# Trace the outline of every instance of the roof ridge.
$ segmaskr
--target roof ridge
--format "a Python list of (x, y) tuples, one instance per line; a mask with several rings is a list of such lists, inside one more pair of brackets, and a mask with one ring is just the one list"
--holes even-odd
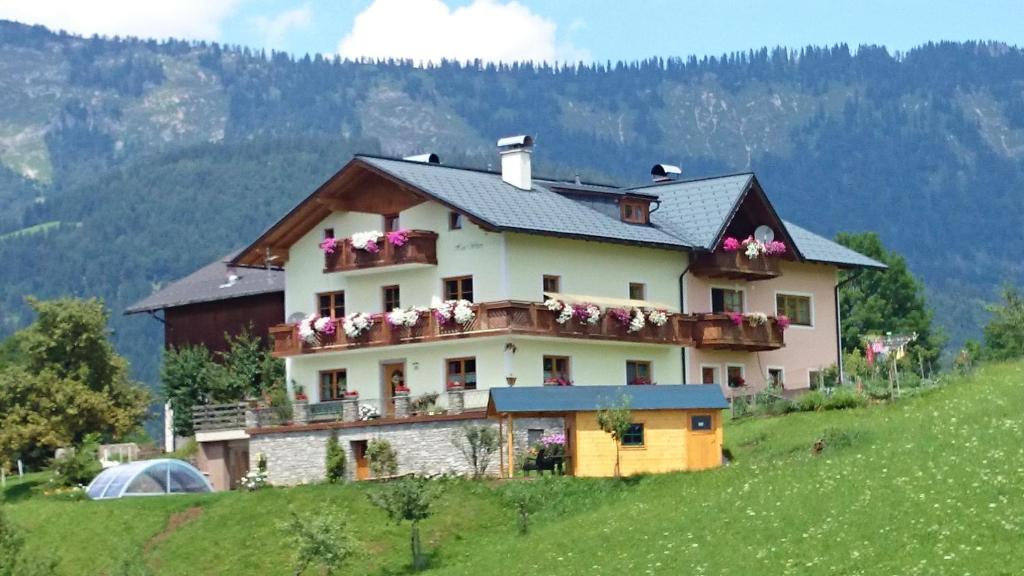
[(752, 177), (756, 175), (753, 171), (735, 172), (734, 173), (683, 180), (671, 180), (624, 188), (628, 190), (633, 190), (647, 188), (702, 182), (710, 180), (722, 179), (743, 176)]
[[(421, 166), (437, 167), (500, 176), (501, 172), (497, 170), (486, 169), (438, 163), (437, 164), (407, 159), (406, 158), (364, 153), (355, 153), (354, 157), (366, 158), (398, 162)], [(531, 179), (555, 183), (559, 183), (569, 185), (582, 184), (582, 185), (606, 187), (621, 190), (628, 190), (628, 188), (615, 184), (583, 180), (578, 183), (574, 181), (560, 179), (552, 177), (534, 175)]]

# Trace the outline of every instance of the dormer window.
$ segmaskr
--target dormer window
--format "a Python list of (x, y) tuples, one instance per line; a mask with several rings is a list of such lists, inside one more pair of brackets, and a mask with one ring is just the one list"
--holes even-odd
[(648, 201), (630, 198), (624, 198), (619, 201), (621, 218), (623, 222), (634, 224), (649, 224), (649, 215), (650, 205)]

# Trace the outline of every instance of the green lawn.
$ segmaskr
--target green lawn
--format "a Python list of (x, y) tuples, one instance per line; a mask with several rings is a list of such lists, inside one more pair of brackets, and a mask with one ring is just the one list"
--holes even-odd
[[(844, 412), (809, 413), (730, 423), (725, 439), (737, 461), (717, 471), (647, 477), (625, 481), (557, 479), (531, 483), (545, 502), (526, 537), (516, 535), (513, 515), (499, 497), (500, 483), (456, 483), (438, 506), (438, 515), (423, 526), (434, 574), (935, 574), (1007, 575), (1024, 573), (1024, 363), (988, 366), (974, 376), (900, 403)], [(370, 485), (342, 487), (316, 486), (258, 492), (101, 502), (63, 502), (24, 496), (23, 488), (8, 488), (12, 519), (28, 529), (31, 551), (58, 550), (65, 574), (102, 574), (125, 554), (142, 552), (155, 574), (287, 574), (288, 552), (275, 525), (286, 511), (333, 507), (348, 513), (363, 550), (345, 574), (400, 574), (407, 566), (407, 527), (388, 526), (364, 496)], [(821, 455), (812, 455), (810, 447), (829, 428), (838, 430), (849, 446), (829, 445)], [(165, 530), (170, 516), (196, 506), (202, 509), (174, 530)]]

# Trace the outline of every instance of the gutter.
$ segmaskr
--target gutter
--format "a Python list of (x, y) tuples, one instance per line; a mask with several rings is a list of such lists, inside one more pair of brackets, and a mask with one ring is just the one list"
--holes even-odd
[(840, 296), (839, 292), (841, 287), (858, 278), (864, 270), (859, 269), (847, 278), (841, 281), (837, 282), (834, 288), (835, 313), (836, 321), (836, 330), (837, 362), (839, 378), (839, 385), (845, 384), (845, 379), (842, 344), (842, 324), (840, 300)]

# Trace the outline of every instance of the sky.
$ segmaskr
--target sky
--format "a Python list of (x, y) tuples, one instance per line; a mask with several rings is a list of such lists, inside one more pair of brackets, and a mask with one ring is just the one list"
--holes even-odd
[(67, 30), (72, 33), (205, 40), (302, 55), (306, 53), (339, 54), (344, 57), (401, 57), (423, 62), (444, 58), (498, 61), (602, 61), (632, 60), (655, 56), (716, 55), (766, 46), (797, 47), (840, 43), (884, 45), (894, 51), (904, 51), (931, 40), (995, 40), (1024, 46), (1024, 0), (750, 0), (659, 1), (586, 0), (221, 0), (0, 0), (0, 18)]

